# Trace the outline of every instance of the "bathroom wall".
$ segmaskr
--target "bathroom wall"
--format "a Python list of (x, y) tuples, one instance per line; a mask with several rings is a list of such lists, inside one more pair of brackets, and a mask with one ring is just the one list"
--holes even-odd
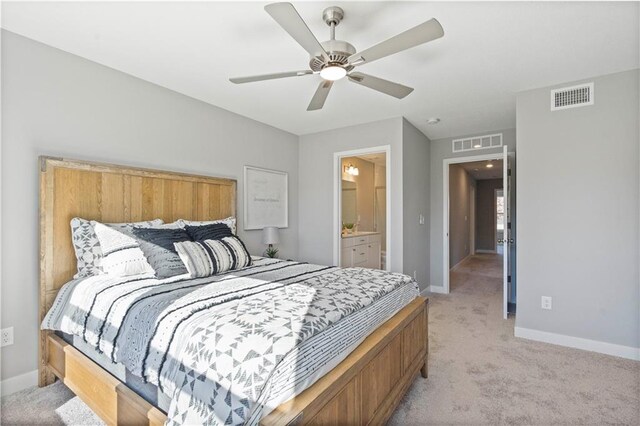
[(374, 192), (375, 223), (376, 231), (381, 233), (381, 250), (386, 251), (386, 207), (387, 203), (386, 196), (386, 167), (378, 164), (374, 164)]

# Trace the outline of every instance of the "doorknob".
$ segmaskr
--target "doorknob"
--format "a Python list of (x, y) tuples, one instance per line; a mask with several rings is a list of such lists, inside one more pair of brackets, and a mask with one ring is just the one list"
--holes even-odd
[(501, 244), (503, 243), (503, 240), (501, 239), (500, 238), (497, 242)]
[(513, 244), (514, 243), (514, 239), (512, 237), (509, 241), (510, 244)]

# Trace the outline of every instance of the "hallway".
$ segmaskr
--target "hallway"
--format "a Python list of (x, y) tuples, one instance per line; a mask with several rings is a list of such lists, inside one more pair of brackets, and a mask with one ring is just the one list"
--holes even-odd
[(640, 397), (640, 382), (638, 378), (638, 364), (633, 361), (595, 353), (530, 341), (514, 337), (514, 318), (502, 319), (502, 257), (495, 254), (479, 254), (464, 260), (451, 275), (451, 294), (430, 294), (429, 325), (429, 379), (417, 378), (390, 421), (390, 425), (487, 425), (508, 424), (531, 425), (571, 424), (638, 424)]
[(457, 293), (461, 292), (470, 293), (481, 293), (494, 294), (498, 292), (501, 299), (502, 293), (503, 259), (501, 255), (493, 254), (475, 254), (467, 258), (454, 268), (450, 273), (450, 289), (451, 293)]

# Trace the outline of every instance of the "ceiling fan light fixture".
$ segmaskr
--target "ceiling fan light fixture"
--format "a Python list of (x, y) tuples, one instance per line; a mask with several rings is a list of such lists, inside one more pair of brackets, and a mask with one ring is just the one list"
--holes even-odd
[(346, 69), (340, 66), (330, 65), (325, 67), (320, 71), (320, 75), (323, 79), (331, 81), (335, 81), (341, 79), (345, 77), (347, 73)]

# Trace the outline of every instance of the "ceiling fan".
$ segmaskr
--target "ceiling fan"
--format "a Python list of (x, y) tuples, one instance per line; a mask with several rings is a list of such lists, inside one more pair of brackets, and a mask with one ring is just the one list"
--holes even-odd
[(338, 7), (328, 7), (323, 12), (323, 19), (330, 28), (330, 40), (320, 43), (316, 38), (291, 3), (282, 2), (265, 5), (266, 12), (310, 54), (309, 70), (303, 70), (229, 79), (235, 84), (291, 77), (319, 74), (322, 79), (307, 109), (308, 111), (322, 109), (334, 81), (347, 77), (349, 81), (359, 84), (400, 99), (412, 92), (413, 88), (359, 72), (352, 71), (356, 67), (442, 37), (444, 33), (442, 26), (436, 19), (431, 19), (421, 24), (362, 51), (357, 52), (353, 45), (345, 41), (335, 39), (335, 27), (344, 19), (344, 10)]

